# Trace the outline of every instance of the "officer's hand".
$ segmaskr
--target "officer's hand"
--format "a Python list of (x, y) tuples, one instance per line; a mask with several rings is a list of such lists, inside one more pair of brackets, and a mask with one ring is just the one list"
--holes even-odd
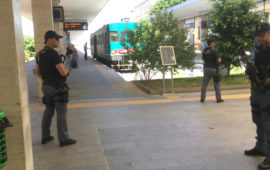
[(270, 84), (270, 78), (267, 78), (265, 81), (266, 84)]
[(60, 63), (56, 65), (56, 67), (61, 76), (66, 76), (68, 73), (68, 71), (63, 64), (64, 63)]
[(222, 60), (220, 56), (217, 60), (218, 63), (221, 63)]

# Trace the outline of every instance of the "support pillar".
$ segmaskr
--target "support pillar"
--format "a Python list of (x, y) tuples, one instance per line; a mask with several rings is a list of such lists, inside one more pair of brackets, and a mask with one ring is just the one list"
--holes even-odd
[[(52, 1), (50, 0), (32, 0), (32, 13), (33, 17), (34, 33), (35, 45), (36, 53), (44, 47), (44, 36), (46, 32), (46, 31), (55, 29), (54, 28), (53, 23), (52, 5)], [(38, 79), (38, 96), (41, 97), (42, 97), (41, 85), (42, 84), (40, 78), (36, 78)]]
[(55, 30), (57, 33), (58, 34), (64, 37), (60, 39), (59, 42), (59, 47), (57, 48), (56, 49), (59, 54), (65, 54), (66, 52), (66, 35), (64, 31), (63, 24), (62, 22), (54, 22), (54, 26)]
[(8, 164), (3, 168), (10, 170), (34, 170), (33, 162), (32, 141), (28, 97), (28, 93), (27, 80), (24, 57), (23, 33), (22, 30), (20, 0), (0, 0), (0, 30), (1, 34), (0, 39), (0, 92), (1, 96), (0, 103), (0, 109), (6, 112), (8, 118), (14, 125), (14, 127), (8, 128), (6, 130), (7, 149), (8, 157)]
[[(54, 22), (54, 29), (57, 33), (58, 34), (64, 37), (60, 39), (59, 46), (60, 47), (56, 48), (56, 51), (60, 54), (65, 54), (66, 52), (66, 35), (64, 31), (64, 23), (62, 22)], [(59, 2), (55, 0), (53, 1), (53, 5), (54, 7), (59, 6)]]

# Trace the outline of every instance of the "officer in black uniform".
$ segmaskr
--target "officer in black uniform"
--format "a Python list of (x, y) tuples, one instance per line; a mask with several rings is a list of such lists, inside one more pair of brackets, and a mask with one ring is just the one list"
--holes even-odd
[(249, 150), (245, 150), (244, 154), (251, 156), (266, 156), (264, 161), (258, 165), (258, 169), (270, 169), (270, 77), (270, 39), (270, 28), (269, 24), (265, 23), (261, 23), (256, 26), (255, 34), (260, 45), (256, 50), (254, 60), (254, 65), (247, 65), (246, 72), (248, 74), (251, 81), (251, 95), (250, 99), (251, 103), (252, 119), (256, 125), (257, 139), (255, 147)]
[(204, 102), (206, 97), (206, 89), (210, 79), (213, 78), (214, 82), (214, 86), (216, 95), (216, 99), (217, 103), (223, 102), (225, 101), (221, 98), (220, 87), (220, 80), (219, 63), (221, 62), (221, 58), (219, 57), (217, 52), (214, 48), (215, 44), (215, 42), (214, 38), (209, 38), (207, 41), (208, 47), (204, 49), (203, 53), (202, 54), (202, 58), (204, 62), (204, 74), (202, 86), (201, 91), (201, 102)]
[(57, 113), (57, 128), (59, 144), (60, 146), (64, 146), (76, 143), (76, 140), (69, 138), (67, 126), (67, 122), (66, 115), (67, 111), (68, 93), (68, 87), (65, 81), (69, 73), (68, 72), (61, 60), (61, 58), (54, 48), (59, 47), (59, 39), (63, 37), (59, 35), (54, 31), (49, 30), (51, 31), (47, 31), (44, 37), (45, 41), (45, 46), (42, 50), (37, 53), (36, 60), (36, 65), (35, 69), (36, 73), (42, 80), (42, 90), (44, 94), (43, 102), (46, 106), (42, 121), (42, 144), (47, 144), (45, 143), (52, 141), (54, 138), (50, 133), (51, 122), (55, 109)]

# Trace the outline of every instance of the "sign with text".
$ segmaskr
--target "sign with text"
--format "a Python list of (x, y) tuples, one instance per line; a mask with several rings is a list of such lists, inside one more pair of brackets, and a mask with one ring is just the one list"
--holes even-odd
[(64, 22), (64, 29), (67, 30), (88, 30), (88, 23), (86, 22)]
[(172, 46), (160, 46), (160, 51), (162, 63), (162, 65), (173, 66), (171, 65), (176, 65), (176, 60), (174, 51), (174, 47)]
[(193, 22), (191, 23), (186, 23), (184, 26), (185, 29), (188, 29), (193, 28), (194, 30), (195, 26), (195, 23)]

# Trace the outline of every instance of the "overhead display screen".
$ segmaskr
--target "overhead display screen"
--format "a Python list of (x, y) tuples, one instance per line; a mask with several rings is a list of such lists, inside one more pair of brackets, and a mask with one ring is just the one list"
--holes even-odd
[(64, 22), (64, 29), (67, 30), (88, 30), (88, 23), (86, 22)]

